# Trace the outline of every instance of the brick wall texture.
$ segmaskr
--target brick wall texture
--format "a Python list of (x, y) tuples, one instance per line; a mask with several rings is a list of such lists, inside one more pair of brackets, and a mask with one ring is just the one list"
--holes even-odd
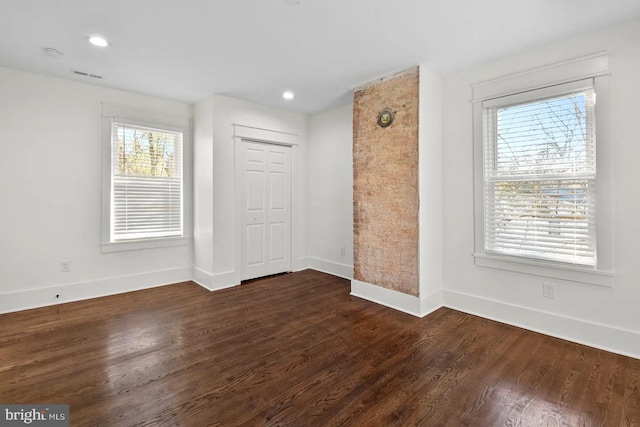
[[(418, 210), (419, 206), (418, 171), (419, 68), (415, 68), (359, 88), (354, 93), (353, 133), (354, 207), (354, 279), (416, 296), (418, 295)], [(377, 124), (378, 113), (386, 107), (395, 112), (395, 118), (390, 126), (383, 128)]]

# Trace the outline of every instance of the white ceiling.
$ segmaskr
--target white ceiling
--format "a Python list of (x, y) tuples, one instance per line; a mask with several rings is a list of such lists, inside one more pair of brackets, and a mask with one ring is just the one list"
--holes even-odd
[[(278, 0), (0, 0), (0, 65), (193, 103), (212, 92), (307, 113), (320, 111), (349, 100), (350, 88), (374, 78), (419, 64), (444, 72), (483, 62), (640, 16), (640, 0), (298, 0)], [(90, 34), (102, 34), (111, 42), (111, 47), (100, 49), (89, 45), (86, 39)], [(72, 75), (71, 68), (105, 76), (103, 81)], [(46, 46), (65, 52), (61, 59), (52, 59), (42, 52)], [(294, 91), (297, 99), (287, 102), (280, 97), (285, 89)]]

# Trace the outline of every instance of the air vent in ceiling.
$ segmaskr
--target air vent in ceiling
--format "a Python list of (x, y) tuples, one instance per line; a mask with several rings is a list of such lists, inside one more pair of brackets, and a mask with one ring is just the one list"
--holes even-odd
[(73, 69), (70, 71), (74, 74), (85, 77), (89, 77), (97, 79), (103, 79), (103, 77), (99, 75), (85, 72)]

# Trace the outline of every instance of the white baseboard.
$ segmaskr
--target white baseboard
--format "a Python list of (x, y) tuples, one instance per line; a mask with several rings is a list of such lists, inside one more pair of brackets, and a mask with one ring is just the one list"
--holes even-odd
[(640, 359), (640, 333), (607, 325), (574, 318), (485, 298), (446, 290), (437, 292), (420, 298), (352, 279), (351, 284), (351, 295), (358, 297), (419, 317), (423, 317), (443, 306), (456, 310), (558, 338), (634, 358)]
[(192, 280), (192, 271), (191, 267), (185, 267), (124, 276), (114, 277), (26, 290), (0, 294), (0, 313), (5, 313), (18, 311), (99, 297), (162, 286), (188, 281)]
[(334, 262), (314, 257), (308, 257), (308, 268), (309, 268), (336, 276), (346, 279), (351, 280), (353, 279), (353, 266)]
[(420, 297), (420, 317), (423, 317), (435, 311), (443, 306), (443, 300), (442, 291), (437, 291), (437, 292), (424, 296)]
[(351, 295), (365, 299), (406, 313), (418, 317), (423, 317), (441, 307), (442, 307), (442, 298), (441, 291), (421, 298), (367, 283), (356, 280), (351, 280)]
[[(351, 295), (362, 298), (418, 317), (423, 317), (443, 306), (464, 312), (570, 341), (635, 358), (640, 360), (640, 333), (603, 324), (567, 317), (552, 313), (453, 291), (443, 290), (420, 298), (356, 280), (351, 280)], [(234, 272), (212, 274), (197, 268), (185, 267), (117, 277), (74, 283), (0, 294), (0, 313), (6, 313), (151, 288), (192, 280), (211, 291), (232, 287), (239, 284)], [(349, 278), (346, 270), (352, 267), (314, 258), (309, 258), (311, 268), (341, 277)]]
[(309, 268), (309, 258), (307, 257), (301, 257), (294, 260), (293, 260), (291, 268), (293, 272), (301, 271)]
[(193, 281), (208, 290), (213, 291), (229, 288), (239, 285), (240, 283), (236, 276), (235, 272), (232, 271), (223, 273), (213, 274), (199, 268), (193, 267)]
[(640, 333), (584, 320), (563, 316), (557, 314), (462, 293), (444, 290), (443, 295), (444, 306), (460, 311), (497, 321), (584, 345), (635, 358), (640, 360)]

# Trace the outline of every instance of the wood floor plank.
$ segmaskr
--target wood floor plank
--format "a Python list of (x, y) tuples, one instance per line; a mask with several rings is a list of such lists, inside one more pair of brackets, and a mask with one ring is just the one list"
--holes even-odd
[(640, 426), (640, 361), (565, 341), (444, 308), (419, 319), (349, 295), (349, 281), (312, 270), (260, 279), (232, 288), (210, 293), (192, 282), (15, 313), (0, 315), (0, 404), (32, 403), (69, 404), (73, 426), (406, 426)]

